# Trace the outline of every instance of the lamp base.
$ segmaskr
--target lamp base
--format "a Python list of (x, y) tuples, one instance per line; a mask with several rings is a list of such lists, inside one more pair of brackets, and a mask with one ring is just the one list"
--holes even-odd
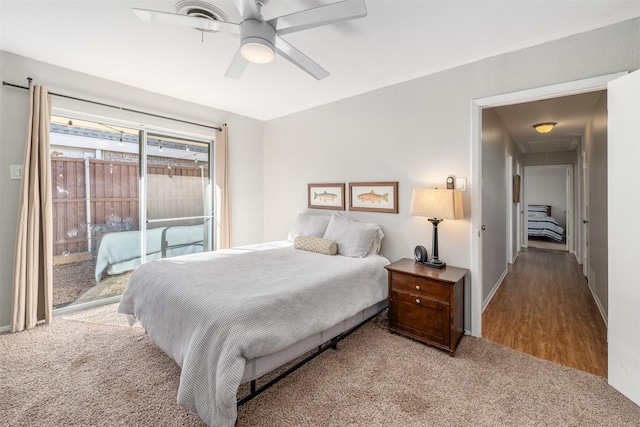
[(439, 260), (429, 260), (424, 262), (423, 265), (427, 266), (428, 267), (438, 269), (442, 269), (446, 267), (446, 263), (438, 259)]

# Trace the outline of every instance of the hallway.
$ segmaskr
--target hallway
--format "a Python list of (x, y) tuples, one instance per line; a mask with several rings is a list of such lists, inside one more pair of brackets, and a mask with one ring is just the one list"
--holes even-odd
[(607, 378), (607, 330), (580, 267), (572, 253), (537, 249), (523, 249), (515, 263), (509, 266), (509, 272), (482, 316), (483, 338), (517, 350), (563, 365), (589, 372)]

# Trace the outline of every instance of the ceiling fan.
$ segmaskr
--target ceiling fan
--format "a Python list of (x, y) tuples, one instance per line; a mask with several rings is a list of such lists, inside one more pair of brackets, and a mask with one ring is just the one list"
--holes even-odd
[(199, 0), (184, 0), (176, 3), (176, 10), (181, 3), (197, 4), (195, 8), (187, 9), (187, 15), (135, 8), (134, 12), (142, 21), (196, 28), (205, 31), (222, 31), (238, 34), (242, 41), (224, 76), (239, 79), (249, 62), (261, 64), (272, 62), (277, 53), (318, 80), (328, 77), (330, 73), (290, 44), (280, 36), (312, 28), (364, 17), (368, 14), (364, 0), (347, 0), (313, 8), (278, 17), (265, 21), (260, 10), (269, 0), (233, 0), (242, 18), (240, 23), (227, 22), (224, 13), (211, 13), (206, 6), (210, 6), (215, 11), (222, 12), (217, 8)]

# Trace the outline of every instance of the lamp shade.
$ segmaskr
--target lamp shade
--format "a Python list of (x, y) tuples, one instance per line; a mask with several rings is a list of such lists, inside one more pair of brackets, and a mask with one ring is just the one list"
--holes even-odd
[(462, 194), (459, 190), (451, 189), (414, 188), (412, 198), (410, 211), (411, 215), (442, 219), (460, 219), (464, 218)]

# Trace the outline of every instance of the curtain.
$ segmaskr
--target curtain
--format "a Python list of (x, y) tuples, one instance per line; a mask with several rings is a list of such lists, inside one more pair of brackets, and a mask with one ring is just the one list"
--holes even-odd
[(51, 102), (46, 87), (29, 83), (30, 105), (19, 204), (14, 265), (12, 314), (11, 331), (15, 332), (35, 327), (37, 321), (44, 320), (47, 324), (51, 322), (53, 309), (52, 288), (52, 207), (50, 146), (49, 137)]
[(215, 163), (216, 199), (215, 216), (217, 227), (217, 244), (216, 249), (222, 249), (229, 248), (231, 244), (231, 215), (230, 178), (228, 139), (228, 128), (226, 123), (216, 134), (214, 159)]

